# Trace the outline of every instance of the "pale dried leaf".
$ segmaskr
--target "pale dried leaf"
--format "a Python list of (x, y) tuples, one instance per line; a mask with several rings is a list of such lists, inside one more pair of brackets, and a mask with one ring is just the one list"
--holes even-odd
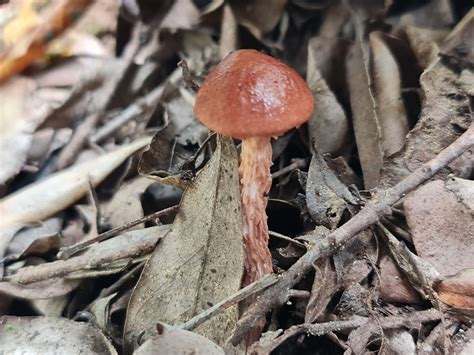
[(418, 255), (430, 263), (444, 276), (455, 274), (459, 271), (473, 266), (472, 259), (474, 252), (474, 211), (468, 208), (464, 203), (460, 202), (459, 195), (464, 196), (463, 191), (471, 196), (474, 182), (470, 180), (467, 187), (457, 186), (457, 193), (453, 193), (446, 187), (447, 183), (437, 180), (425, 185), (409, 194), (404, 203), (404, 207), (408, 224), (411, 230), (413, 242)]
[(170, 354), (183, 355), (189, 354), (202, 355), (224, 355), (224, 350), (206, 338), (198, 334), (189, 331), (176, 328), (162, 323), (157, 323), (158, 333), (151, 337), (132, 354), (137, 355), (166, 355)]
[[(236, 292), (240, 286), (243, 269), (243, 252), (241, 218), (239, 203), (240, 199), (239, 184), (237, 169), (237, 155), (232, 139), (222, 137), (212, 158), (185, 192), (182, 199), (180, 210), (177, 215), (171, 231), (158, 246), (146, 265), (130, 300), (125, 329), (125, 339), (129, 348), (142, 331), (150, 332), (158, 320), (170, 323), (181, 323)], [(208, 321), (196, 329), (198, 333), (204, 335), (218, 344), (224, 343), (237, 320), (237, 309), (233, 307), (222, 314)]]
[(0, 292), (9, 296), (21, 299), (40, 300), (49, 299), (66, 295), (75, 289), (79, 284), (79, 280), (68, 280), (60, 278), (56, 278), (37, 282), (27, 285), (18, 284), (13, 282), (0, 282)]
[(32, 142), (32, 136), (35, 130), (42, 122), (45, 118), (49, 108), (46, 103), (39, 100), (35, 92), (37, 88), (33, 80), (23, 77), (16, 77), (1, 85), (0, 92), (0, 184), (4, 183), (14, 176), (19, 173), (25, 163), (28, 151)]
[(75, 322), (64, 318), (56, 317), (25, 317), (3, 316), (0, 320), (0, 337), (2, 340), (2, 352), (10, 354), (49, 354), (53, 355), (72, 354), (98, 354), (102, 355), (109, 354), (113, 355), (117, 353), (107, 338), (97, 329), (90, 324)]
[[(52, 175), (45, 179), (28, 186), (21, 190), (0, 200), (0, 209), (2, 216), (0, 223), (0, 228), (4, 228), (36, 222), (51, 216), (69, 206), (85, 195), (90, 189), (89, 182), (94, 188), (102, 181), (129, 156), (150, 143), (150, 138), (146, 137), (107, 153), (98, 158), (72, 167)], [(43, 202), (38, 205), (38, 201)]]
[(375, 98), (377, 102), (377, 115), (380, 119), (381, 133), (381, 143), (385, 158), (400, 150), (404, 143), (406, 135), (409, 129), (408, 121), (403, 100), (401, 96), (401, 80), (399, 67), (397, 62), (384, 38), (387, 36), (380, 32), (372, 32), (369, 37), (370, 44), (372, 55), (372, 72)]
[(8, 247), (7, 254), (13, 254), (19, 257), (26, 254), (38, 254), (40, 255), (46, 253), (51, 250), (58, 249), (62, 244), (61, 238), (59, 234), (63, 222), (62, 218), (51, 218), (38, 225), (27, 226), (20, 230), (15, 236)]
[[(137, 177), (132, 180), (125, 182), (109, 201), (101, 204), (101, 216), (111, 228), (119, 227), (124, 224), (138, 219), (143, 217), (143, 210), (141, 201), (141, 197), (144, 192), (153, 182), (153, 180), (142, 177)], [(142, 228), (144, 227), (139, 225), (133, 228), (136, 229)]]
[(390, 330), (385, 330), (383, 336), (386, 337), (386, 343), (383, 354), (393, 354), (416, 355), (417, 353), (417, 348), (414, 340), (412, 335), (406, 330)]
[(195, 6), (191, 0), (176, 0), (172, 7), (164, 18), (160, 25), (161, 28), (165, 28), (174, 30), (179, 29), (190, 29), (199, 22), (199, 10)]

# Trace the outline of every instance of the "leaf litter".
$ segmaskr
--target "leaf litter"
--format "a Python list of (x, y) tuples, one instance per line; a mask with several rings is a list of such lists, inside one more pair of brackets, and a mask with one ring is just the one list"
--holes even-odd
[[(436, 0), (419, 2), (387, 1), (202, 1), (184, 0), (152, 2), (142, 0), (110, 1), (30, 0), (0, 4), (0, 267), (0, 352), (26, 351), (33, 353), (209, 353), (304, 354), (378, 351), (385, 353), (468, 353), (472, 347), (474, 222), (473, 182), (474, 11), (460, 1)], [(241, 289), (245, 248), (242, 243), (238, 162), (239, 141), (216, 136), (197, 121), (193, 113), (195, 92), (210, 70), (231, 50), (251, 47), (281, 59), (305, 77), (316, 101), (309, 123), (273, 141), (272, 187), (267, 210), (274, 275)], [(252, 345), (241, 340), (259, 324), (265, 333)], [(64, 18), (60, 24), (49, 19)]]

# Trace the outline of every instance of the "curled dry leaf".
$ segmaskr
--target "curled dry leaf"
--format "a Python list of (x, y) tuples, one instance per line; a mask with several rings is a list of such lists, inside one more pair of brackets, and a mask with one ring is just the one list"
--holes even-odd
[[(51, 216), (69, 206), (85, 195), (90, 188), (89, 182), (94, 188), (102, 181), (129, 156), (149, 143), (151, 138), (145, 137), (101, 156), (96, 159), (79, 164), (52, 175), (45, 179), (28, 186), (21, 190), (0, 200), (0, 212), (2, 216), (0, 220), (0, 228), (8, 228), (14, 226), (37, 222)], [(39, 205), (37, 201), (43, 201)]]
[(473, 217), (474, 211), (461, 201), (460, 196), (465, 200), (470, 200), (472, 205), (474, 182), (460, 179), (454, 179), (451, 181), (445, 182), (438, 180), (426, 184), (408, 195), (404, 203), (406, 218), (412, 234), (412, 238), (418, 255), (430, 263), (444, 276), (454, 274), (463, 269), (472, 267), (472, 257), (474, 253), (474, 229), (466, 226), (473, 226)]
[(474, 269), (465, 269), (456, 274), (445, 279), (433, 287), (443, 302), (451, 306), (458, 308), (469, 308), (474, 315)]
[(312, 159), (309, 168), (306, 186), (306, 196), (307, 206), (312, 218), (315, 220), (318, 225), (323, 225), (328, 228), (333, 229), (338, 225), (343, 213), (349, 204), (357, 205), (357, 201), (346, 186), (342, 183), (328, 166), (321, 155), (315, 150)]
[[(233, 141), (229, 138), (220, 138), (215, 152), (212, 158), (184, 193), (179, 211), (170, 232), (158, 245), (145, 267), (132, 295), (127, 313), (124, 335), (128, 350), (143, 331), (150, 332), (158, 321), (170, 323), (179, 323), (184, 322), (214, 304), (237, 292), (240, 288), (244, 260), (242, 238), (242, 223), (240, 211), (240, 194), (237, 168), (238, 160)], [(225, 312), (201, 325), (195, 331), (220, 344), (224, 343), (237, 320), (237, 307), (231, 307)]]
[(144, 152), (139, 165), (139, 170), (141, 174), (148, 176), (161, 183), (173, 185), (179, 187), (185, 187), (189, 182), (189, 176), (185, 175), (190, 172), (185, 170), (184, 164), (192, 158), (199, 147), (208, 135), (208, 130), (194, 118), (192, 105), (183, 98), (179, 97), (172, 100), (167, 104), (164, 127), (154, 136), (148, 151)]
[(157, 333), (145, 341), (134, 353), (134, 355), (166, 355), (170, 354), (183, 355), (187, 354), (204, 355), (225, 355), (224, 350), (208, 339), (198, 334), (185, 330), (173, 327), (163, 323), (157, 323)]
[(76, 322), (64, 318), (56, 317), (24, 317), (4, 316), (0, 318), (0, 339), (2, 339), (1, 350), (5, 353), (14, 354), (18, 353), (33, 354), (49, 354), (53, 355), (70, 354), (85, 354), (116, 355), (117, 353), (110, 342), (100, 331), (90, 324)]
[(7, 254), (12, 254), (18, 257), (29, 254), (34, 254), (41, 255), (53, 250), (58, 250), (62, 243), (60, 232), (63, 221), (62, 218), (51, 218), (38, 225), (28, 226), (23, 228), (17, 233), (8, 247)]

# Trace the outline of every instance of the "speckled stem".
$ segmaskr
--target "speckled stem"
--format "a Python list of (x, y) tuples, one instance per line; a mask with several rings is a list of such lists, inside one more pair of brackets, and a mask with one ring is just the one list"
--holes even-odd
[(241, 185), (241, 197), (243, 224), (243, 231), (244, 243), (246, 251), (245, 274), (242, 283), (242, 288), (257, 280), (265, 274), (272, 272), (272, 258), (268, 246), (268, 230), (266, 208), (268, 199), (267, 195), (271, 187), (272, 181), (270, 173), (270, 168), (272, 164), (272, 150), (270, 141), (270, 137), (255, 137), (242, 140), (241, 153), (241, 161), (239, 170)]

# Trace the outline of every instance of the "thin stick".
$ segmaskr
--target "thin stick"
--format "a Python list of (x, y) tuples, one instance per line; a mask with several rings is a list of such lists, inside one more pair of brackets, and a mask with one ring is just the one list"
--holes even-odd
[(236, 293), (224, 300), (216, 304), (205, 311), (197, 315), (188, 321), (177, 327), (186, 330), (192, 330), (207, 320), (216, 315), (221, 313), (231, 306), (236, 304), (250, 296), (261, 291), (274, 284), (278, 281), (278, 276), (274, 274), (267, 274), (265, 276), (243, 288)]
[(335, 230), (325, 239), (319, 241), (289, 269), (282, 275), (279, 282), (265, 291), (256, 302), (243, 316), (238, 322), (234, 331), (229, 341), (236, 346), (246, 335), (269, 310), (287, 301), (287, 292), (291, 289), (313, 268), (313, 264), (319, 259), (333, 254), (356, 235), (379, 221), (383, 217), (391, 213), (391, 206), (401, 198), (431, 177), (474, 145), (474, 124), (471, 124), (468, 130), (435, 157), (424, 164), (391, 188), (380, 192), (356, 215), (342, 226)]
[(119, 234), (124, 231), (129, 229), (137, 225), (151, 220), (156, 219), (174, 212), (178, 210), (179, 206), (176, 205), (171, 207), (158, 211), (136, 220), (132, 221), (121, 226), (102, 233), (95, 238), (80, 242), (73, 245), (61, 248), (57, 255), (58, 259), (67, 259), (73, 255), (84, 249), (89, 246), (97, 242), (101, 242)]
[(263, 344), (255, 343), (252, 348), (258, 353), (266, 354), (271, 352), (288, 339), (298, 334), (305, 333), (314, 336), (319, 336), (327, 334), (330, 332), (348, 330), (364, 327), (369, 327), (374, 334), (381, 329), (393, 329), (401, 327), (417, 327), (422, 323), (437, 321), (441, 319), (442, 313), (434, 309), (416, 311), (411, 313), (377, 318), (377, 325), (374, 324), (375, 320), (371, 318), (356, 316), (352, 319), (347, 320), (313, 324), (307, 323), (293, 326), (288, 329), (281, 335), (267, 344)]

